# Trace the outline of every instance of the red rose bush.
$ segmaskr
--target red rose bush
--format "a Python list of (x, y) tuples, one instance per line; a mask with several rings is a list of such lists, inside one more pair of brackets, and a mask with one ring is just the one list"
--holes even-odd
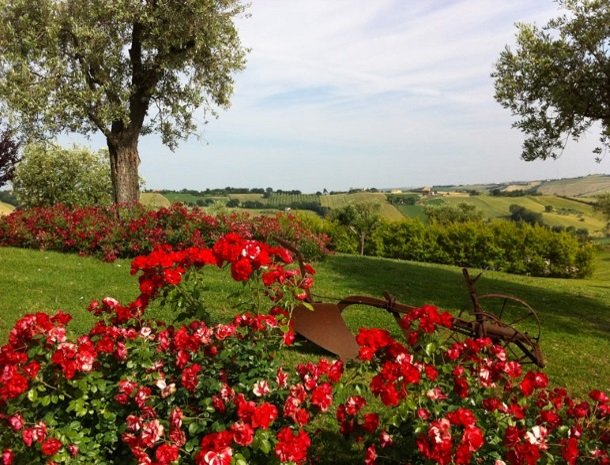
[[(401, 320), (408, 338), (402, 343), (382, 328), (363, 328), (358, 332), (359, 359), (348, 364), (323, 358), (283, 367), (280, 354), (292, 340), (290, 314), (312, 284), (313, 269), (307, 265), (303, 276), (287, 250), (229, 232), (209, 247), (201, 244), (178, 250), (163, 245), (132, 261), (132, 272), (139, 276), (140, 296), (126, 305), (108, 297), (90, 304), (89, 309), (97, 318), (89, 333), (75, 337), (67, 327), (71, 317), (63, 312), (28, 314), (16, 323), (0, 353), (0, 464), (178, 464), (217, 465), (330, 463), (340, 456), (362, 463), (441, 464), (608, 464), (610, 403), (606, 392), (594, 390), (587, 401), (572, 399), (564, 389), (550, 388), (545, 374), (526, 370), (490, 339), (468, 339), (448, 345), (439, 343), (436, 334), (451, 327), (452, 316), (431, 306), (415, 309)], [(202, 268), (226, 267), (231, 277), (266, 299), (253, 299), (252, 312), (239, 314), (227, 323), (212, 323), (207, 310), (197, 302)], [(180, 297), (185, 303), (175, 325), (146, 318), (149, 303), (160, 300), (171, 306)], [(343, 452), (329, 448), (325, 440), (330, 435), (343, 435)]]
[(123, 204), (108, 206), (69, 207), (58, 204), (50, 207), (18, 209), (5, 216), (0, 216), (0, 245), (8, 246), (69, 252), (100, 257), (107, 261), (112, 261), (118, 258), (130, 258), (151, 252), (160, 245), (170, 245), (176, 249), (210, 246), (224, 234), (234, 232), (245, 238), (267, 240), (271, 237), (281, 237), (298, 246), (305, 256), (319, 258), (328, 252), (327, 247), (330, 240), (328, 236), (314, 232), (307, 224), (296, 215), (279, 213), (274, 216), (253, 217), (246, 214), (228, 214), (210, 215), (200, 209), (190, 209), (180, 204), (174, 204), (170, 207), (153, 210), (138, 204)]

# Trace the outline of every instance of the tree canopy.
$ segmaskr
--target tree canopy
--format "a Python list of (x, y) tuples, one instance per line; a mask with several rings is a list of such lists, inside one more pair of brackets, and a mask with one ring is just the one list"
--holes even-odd
[(174, 149), (179, 141), (194, 133), (196, 126), (192, 112), (201, 107), (208, 114), (215, 114), (216, 108), (228, 106), (233, 89), (233, 73), (244, 67), (246, 50), (242, 47), (233, 20), (245, 10), (241, 0), (183, 0), (179, 2), (159, 0), (0, 0), (0, 99), (23, 134), (33, 137), (44, 136), (70, 131), (86, 134), (99, 131), (106, 137), (110, 158), (115, 202), (138, 200), (138, 140), (140, 135), (158, 131), (164, 144)]
[(516, 49), (507, 48), (501, 53), (492, 76), (495, 80), (495, 98), (517, 118), (513, 125), (525, 134), (522, 156), (525, 160), (556, 158), (560, 156), (569, 138), (577, 140), (597, 122), (601, 127), (600, 144), (594, 151), (598, 160), (610, 145), (610, 3), (606, 0), (559, 0), (559, 5), (565, 9), (565, 13), (541, 27), (531, 24), (517, 24)]

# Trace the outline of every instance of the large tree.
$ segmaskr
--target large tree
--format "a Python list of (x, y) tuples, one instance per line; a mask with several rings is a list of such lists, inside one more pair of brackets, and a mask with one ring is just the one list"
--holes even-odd
[(187, 137), (196, 130), (192, 112), (201, 107), (209, 114), (215, 114), (215, 108), (228, 106), (233, 87), (232, 74), (244, 67), (246, 50), (241, 46), (234, 20), (245, 11), (241, 0), (0, 0), (0, 98), (23, 134), (33, 137), (53, 135), (65, 131), (87, 134), (99, 130), (106, 138), (110, 159), (114, 202), (138, 201), (139, 195), (139, 165), (138, 140), (141, 135), (159, 131), (164, 144), (174, 149), (178, 141)]
[(556, 158), (561, 155), (566, 143), (571, 138), (577, 141), (595, 122), (601, 126), (600, 144), (595, 150), (597, 158), (610, 147), (610, 2), (606, 0), (559, 0), (559, 5), (565, 10), (564, 14), (550, 21), (541, 27), (531, 24), (518, 24), (515, 50), (508, 47), (502, 52), (492, 75), (495, 80), (495, 99), (511, 111), (517, 118), (513, 125), (525, 134), (522, 156), (525, 160)]

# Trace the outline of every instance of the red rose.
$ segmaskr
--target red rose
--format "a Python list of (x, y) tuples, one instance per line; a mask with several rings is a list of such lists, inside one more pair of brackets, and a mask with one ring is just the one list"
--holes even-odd
[(255, 408), (251, 420), (253, 429), (259, 427), (263, 429), (267, 429), (272, 422), (277, 418), (278, 412), (276, 406), (272, 404), (266, 402)]
[(197, 376), (201, 369), (201, 366), (198, 364), (192, 364), (184, 369), (182, 373), (181, 380), (184, 387), (188, 390), (192, 392), (196, 389), (198, 382)]
[(575, 465), (577, 460), (579, 456), (578, 441), (575, 437), (573, 437), (562, 441), (562, 456), (566, 461), (568, 465)]
[(253, 441), (254, 437), (254, 431), (249, 425), (241, 421), (236, 423), (231, 426), (231, 430), (233, 434), (233, 440), (238, 444), (242, 446), (246, 446), (250, 445)]
[(234, 280), (239, 281), (247, 281), (250, 277), (253, 271), (251, 261), (245, 258), (242, 258), (236, 262), (231, 265), (231, 273)]
[(5, 449), (2, 454), (2, 461), (3, 465), (10, 465), (13, 463), (14, 459), (14, 454), (12, 450), (10, 449)]
[(302, 431), (295, 434), (293, 432), (289, 427), (284, 427), (278, 432), (277, 436), (278, 442), (275, 447), (275, 455), (283, 462), (293, 462), (300, 463), (304, 462), (307, 457), (307, 451), (310, 445), (310, 439), (306, 432)]
[(173, 462), (177, 461), (179, 457), (179, 450), (177, 446), (168, 444), (165, 443), (158, 447), (155, 452), (155, 456), (157, 460), (160, 465), (166, 465)]
[(327, 411), (331, 405), (333, 400), (332, 393), (332, 387), (329, 383), (325, 383), (316, 387), (312, 393), (311, 399), (311, 403), (319, 408), (323, 412)]
[(44, 455), (48, 456), (52, 456), (54, 455), (59, 451), (62, 446), (61, 442), (57, 439), (49, 439), (45, 441), (44, 441), (41, 447), (41, 451)]
[(372, 433), (378, 429), (379, 425), (379, 415), (376, 413), (366, 413), (363, 418), (364, 421), (362, 425), (364, 430), (368, 433)]
[(23, 416), (19, 414), (16, 414), (12, 416), (8, 420), (11, 427), (14, 431), (18, 431), (22, 429), (25, 423)]

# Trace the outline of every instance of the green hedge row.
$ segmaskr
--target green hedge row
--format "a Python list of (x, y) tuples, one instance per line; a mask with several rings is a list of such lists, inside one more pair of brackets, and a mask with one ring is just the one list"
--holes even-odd
[[(547, 227), (499, 220), (489, 221), (474, 221), (444, 224), (437, 223), (425, 224), (416, 219), (408, 219), (402, 222), (380, 223), (367, 242), (365, 253), (370, 255), (424, 262), (429, 262), (502, 271), (511, 273), (570, 278), (581, 278), (591, 274), (594, 248), (591, 244), (568, 232), (555, 232)], [(354, 253), (357, 248), (356, 239), (345, 231), (334, 230), (331, 234), (336, 251)]]

